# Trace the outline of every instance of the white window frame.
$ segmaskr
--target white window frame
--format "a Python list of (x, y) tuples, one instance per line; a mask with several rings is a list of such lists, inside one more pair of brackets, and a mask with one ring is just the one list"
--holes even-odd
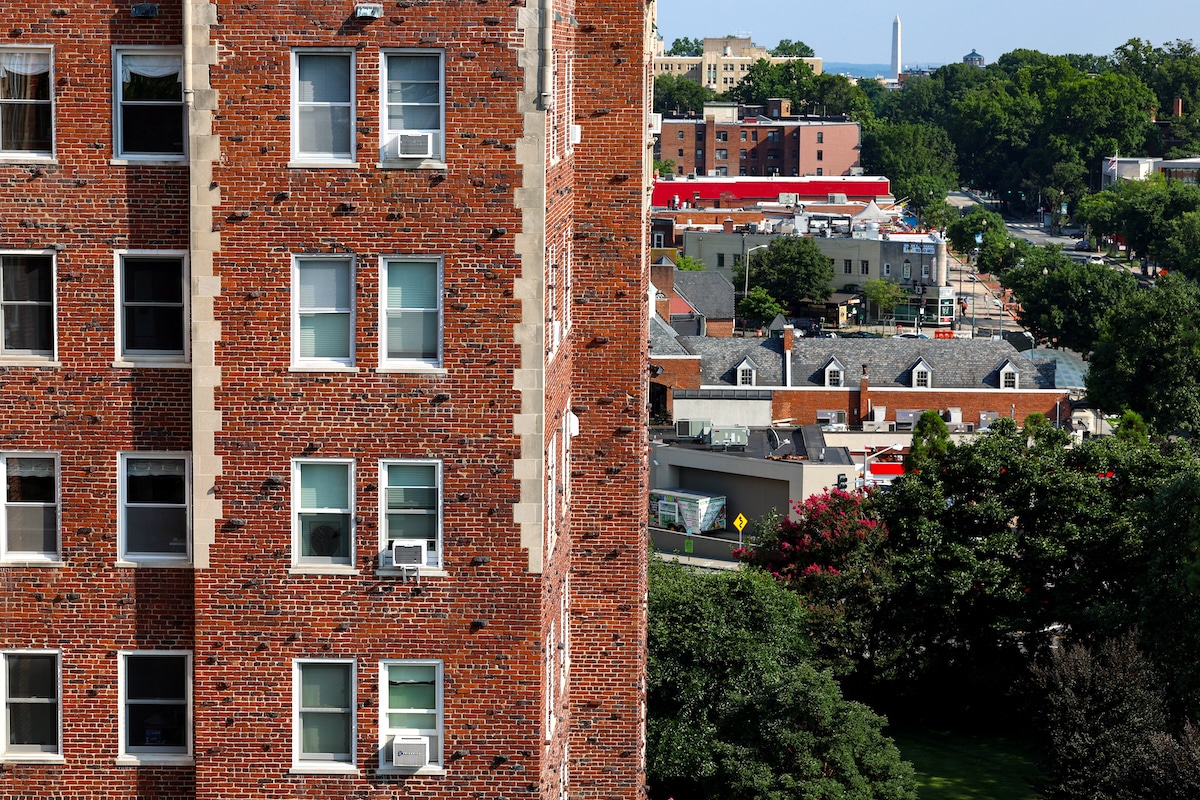
[[(57, 258), (53, 250), (0, 250), (0, 279), (2, 279), (6, 258), (49, 258), (51, 277), (50, 309), (51, 315), (51, 341), (49, 350), (33, 349), (7, 349), (4, 335), (0, 333), (0, 359), (5, 363), (34, 362), (41, 364), (56, 361), (58, 344), (57, 327), (58, 302), (57, 295)], [(44, 305), (42, 300), (7, 301), (0, 297), (0, 326), (4, 322), (5, 308), (14, 305)]]
[[(291, 81), (290, 102), (291, 132), (291, 166), (310, 167), (316, 166), (331, 167), (347, 167), (356, 166), (356, 132), (357, 58), (355, 50), (351, 48), (305, 47), (292, 49), (290, 56)], [(349, 74), (348, 101), (300, 101), (300, 59), (305, 56), (342, 57), (349, 60)], [(301, 108), (347, 108), (348, 145), (350, 150), (344, 152), (303, 152), (301, 145)]]
[(841, 388), (843, 385), (843, 370), (836, 366), (831, 366), (826, 369), (826, 386), (832, 388)]
[[(62, 708), (61, 651), (42, 649), (4, 649), (0, 654), (0, 693), (4, 701), (4, 708), (0, 713), (0, 761), (9, 763), (20, 762), (61, 763), (63, 759), (62, 742)], [(15, 701), (55, 706), (55, 721), (56, 741), (53, 745), (23, 744), (12, 744), (11, 714), (10, 707)], [(52, 657), (54, 661), (54, 697), (50, 699), (42, 698), (14, 698), (11, 694), (10, 659), (23, 656), (30, 657)]]
[(891, 267), (890, 263), (884, 263), (882, 267), (882, 275), (885, 277), (891, 277)]
[[(421, 571), (442, 569), (444, 556), (443, 522), (444, 514), (443, 462), (439, 460), (425, 459), (380, 459), (379, 466), (380, 505), (380, 523), (381, 545), (389, 560), (385, 561), (381, 560), (381, 565), (394, 568), (390, 560), (391, 543), (398, 540), (389, 537), (388, 513), (404, 513), (430, 515), (435, 517), (436, 547), (431, 550), (426, 546), (426, 563), (420, 567)], [(388, 503), (387, 490), (392, 488), (388, 480), (388, 467), (395, 465), (414, 465), (433, 468), (435, 483), (433, 487), (436, 495), (435, 506), (431, 514), (422, 510), (389, 510)], [(416, 541), (406, 539), (398, 541)]]
[[(293, 706), (292, 773), (337, 774), (353, 773), (357, 771), (357, 665), (355, 659), (339, 658), (322, 659), (318, 658), (302, 658), (293, 660)], [(303, 668), (307, 665), (337, 665), (349, 667), (348, 686), (348, 706), (340, 707), (336, 713), (349, 715), (349, 753), (330, 754), (328, 758), (305, 757), (303, 745), (302, 713), (321, 713), (318, 709), (334, 707), (313, 707), (310, 712), (303, 705)]]
[[(1020, 386), (1019, 373), (1011, 364), (1007, 364), (1000, 370), (1000, 388), (1009, 391), (1018, 391)], [(1007, 385), (1011, 377), (1011, 385)]]
[[(425, 165), (430, 167), (443, 166), (446, 159), (446, 100), (447, 92), (445, 51), (440, 49), (388, 48), (381, 51), (380, 74), (380, 166), (407, 168)], [(388, 105), (388, 57), (398, 55), (408, 55), (438, 58), (439, 90), (439, 123), (437, 128), (393, 128), (389, 126)], [(432, 155), (428, 158), (412, 158), (389, 155), (388, 148), (389, 140), (401, 133), (432, 134)]]
[[(173, 366), (190, 363), (190, 275), (187, 250), (119, 250), (114, 253), (115, 297), (115, 364), (161, 365), (166, 364)], [(173, 307), (177, 305), (180, 309), (181, 339), (181, 348), (177, 350), (167, 349), (142, 349), (126, 348), (125, 338), (127, 325), (126, 314), (128, 308), (143, 307)], [(160, 302), (147, 302), (127, 303), (126, 292), (127, 263), (140, 260), (163, 260), (178, 261), (180, 270), (180, 300), (179, 304)]]
[(740, 366), (738, 369), (738, 386), (756, 386), (756, 369), (748, 366)]
[[(380, 328), (379, 348), (381, 369), (416, 370), (442, 369), (444, 364), (444, 348), (445, 344), (444, 327), (444, 260), (439, 256), (425, 255), (413, 256), (392, 255), (380, 257)], [(437, 329), (439, 333), (437, 352), (435, 358), (391, 358), (388, 353), (389, 315), (393, 313), (429, 313), (435, 311), (437, 318)], [(423, 308), (388, 308), (388, 276), (390, 270), (406, 264), (432, 264), (436, 270), (435, 309)]]
[[(327, 371), (354, 370), (356, 341), (356, 263), (355, 258), (348, 256), (310, 255), (292, 254), (291, 364), (293, 369)], [(302, 265), (316, 262), (341, 262), (347, 265), (347, 280), (348, 306), (337, 305), (302, 307), (301, 277)], [(343, 356), (306, 356), (301, 353), (301, 341), (302, 321), (303, 317), (319, 315), (345, 317), (347, 328), (347, 353)]]
[[(194, 740), (193, 667), (192, 652), (183, 650), (128, 650), (118, 652), (118, 730), (119, 750), (118, 763), (131, 764), (191, 764), (194, 758), (193, 752)], [(184, 672), (184, 696), (181, 704), (178, 698), (157, 698), (173, 705), (183, 705), (186, 713), (184, 744), (180, 746), (158, 748), (150, 745), (132, 745), (128, 742), (129, 706), (139, 704), (139, 700), (131, 701), (127, 695), (128, 660), (131, 657), (169, 658), (182, 660)]]
[[(188, 125), (185, 100), (183, 93), (184, 62), (182, 49), (139, 46), (120, 46), (113, 48), (112, 60), (113, 68), (113, 151), (115, 161), (126, 161), (184, 162), (187, 158), (188, 146)], [(148, 106), (177, 107), (181, 116), (182, 138), (181, 151), (126, 151), (123, 146), (123, 129), (122, 112), (126, 105), (135, 105), (140, 102)], [(169, 56), (178, 59), (179, 69), (180, 95), (178, 101), (155, 100), (151, 101), (125, 101), (123, 97), (123, 63), (126, 56)]]
[[(49, 71), (48, 86), (50, 95), (48, 100), (28, 100), (13, 98), (0, 98), (0, 107), (19, 105), (37, 106), (48, 105), (50, 112), (50, 146), (48, 150), (19, 149), (8, 150), (0, 149), (0, 159), (7, 162), (16, 161), (53, 161), (55, 152), (56, 126), (55, 60), (53, 48), (48, 46), (0, 46), (0, 70), (3, 70), (6, 57), (19, 57), (23, 54), (36, 55), (44, 54), (48, 61)], [(0, 139), (0, 148), (2, 148), (2, 137)], [(0, 127), (0, 138), (3, 132)]]
[(925, 367), (918, 367), (913, 370), (913, 388), (922, 389), (926, 389), (931, 388), (931, 373), (929, 369)]
[[(445, 774), (445, 728), (444, 721), (445, 675), (444, 662), (439, 659), (385, 659), (380, 662), (379, 695), (379, 723), (380, 747), (379, 770), (386, 773), (399, 774)], [(390, 726), (388, 717), (390, 709), (389, 677), (388, 670), (389, 666), (410, 666), (431, 667), (435, 668), (436, 728), (403, 728)], [(391, 761), (392, 739), (397, 736), (436, 736), (437, 743), (436, 747), (431, 744), (429, 763), (415, 770), (394, 767)], [(423, 712), (429, 709), (411, 709)], [(397, 713), (403, 713), (404, 709), (397, 709)]]
[[(353, 571), (355, 567), (355, 512), (356, 488), (355, 461), (350, 458), (296, 458), (291, 461), (292, 484), (291, 492), (292, 546), (292, 568), (306, 571), (331, 572)], [(302, 466), (307, 464), (322, 465), (341, 465), (346, 467), (346, 488), (347, 506), (342, 508), (328, 507), (318, 507), (306, 508), (301, 505), (302, 479)], [(304, 528), (305, 516), (335, 516), (345, 517), (348, 539), (346, 556), (303, 556)]]
[[(58, 564), (61, 560), (61, 472), (60, 459), (58, 453), (25, 451), (0, 451), (0, 479), (5, 480), (0, 496), (4, 508), (0, 520), (0, 559), (5, 562)], [(54, 471), (54, 503), (16, 501), (10, 500), (8, 496), (7, 472), (9, 459), (31, 459), (52, 460)], [(13, 507), (30, 508), (53, 508), (55, 545), (53, 551), (13, 551), (10, 546), (8, 510)]]
[[(118, 453), (118, 563), (125, 565), (186, 565), (190, 563), (192, 550), (191, 466), (191, 454), (187, 452), (147, 451), (128, 451)], [(182, 508), (185, 516), (185, 544), (183, 553), (138, 552), (129, 550), (128, 545), (128, 465), (131, 460), (162, 460), (183, 462), (183, 490), (184, 500), (183, 504), (149, 503), (144, 506), (164, 508)]]

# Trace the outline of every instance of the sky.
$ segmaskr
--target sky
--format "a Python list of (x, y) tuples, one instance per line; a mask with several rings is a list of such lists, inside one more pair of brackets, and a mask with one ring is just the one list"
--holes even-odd
[(831, 62), (890, 64), (892, 23), (897, 14), (901, 18), (903, 63), (910, 68), (961, 61), (963, 56), (976, 49), (989, 63), (1014, 49), (1031, 49), (1050, 54), (1084, 53), (1107, 55), (1133, 37), (1160, 47), (1178, 39), (1191, 39), (1200, 46), (1200, 3), (1159, 0), (1092, 0), (1086, 3), (1079, 0), (1011, 0), (982, 3), (965, 0), (920, 0), (915, 5), (869, 0), (800, 3), (796, 0), (657, 0), (658, 28), (668, 47), (674, 38), (749, 34), (756, 44), (773, 48), (781, 38), (803, 41), (814, 49), (817, 56)]

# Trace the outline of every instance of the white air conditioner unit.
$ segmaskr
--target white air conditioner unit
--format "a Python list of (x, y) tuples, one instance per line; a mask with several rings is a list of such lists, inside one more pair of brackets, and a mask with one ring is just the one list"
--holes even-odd
[(426, 766), (429, 762), (429, 752), (430, 746), (428, 737), (405, 737), (395, 736), (392, 741), (392, 766), (400, 768), (416, 769)]
[(657, 135), (661, 134), (662, 118), (662, 113), (650, 113), (648, 116), (648, 130), (651, 135)]
[(417, 540), (394, 540), (391, 547), (392, 557), (392, 566), (396, 568), (403, 568), (416, 569), (426, 564), (426, 542)]
[(576, 145), (581, 143), (582, 135), (582, 126), (577, 124), (571, 124), (569, 130), (569, 141), (571, 145)]
[(406, 133), (398, 134), (388, 141), (386, 156), (391, 159), (430, 158), (433, 154), (433, 144), (434, 134), (430, 132), (418, 133)]
[(379, 4), (357, 4), (354, 8), (354, 17), (360, 19), (377, 19), (381, 17), (383, 12), (383, 7)]

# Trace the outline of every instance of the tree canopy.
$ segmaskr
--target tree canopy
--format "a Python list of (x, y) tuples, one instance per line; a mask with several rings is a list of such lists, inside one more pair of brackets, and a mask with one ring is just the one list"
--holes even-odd
[[(774, 239), (766, 249), (756, 254), (753, 260), (749, 283), (753, 287), (762, 287), (773, 298), (794, 314), (804, 301), (824, 302), (831, 296), (834, 273), (832, 260), (821, 252), (817, 244), (809, 237), (786, 236)], [(745, 283), (745, 265), (736, 265), (732, 270), (734, 286)]]
[(773, 56), (782, 57), (794, 57), (811, 58), (815, 56), (815, 51), (810, 46), (799, 40), (794, 41), (786, 38), (780, 40), (776, 47), (770, 49), (769, 51)]
[(703, 54), (703, 39), (699, 38), (680, 37), (673, 40), (671, 46), (665, 50), (665, 56), (699, 56)]
[(713, 100), (717, 94), (701, 84), (681, 76), (665, 74), (654, 77), (653, 108), (656, 113), (699, 113), (703, 111), (704, 103)]

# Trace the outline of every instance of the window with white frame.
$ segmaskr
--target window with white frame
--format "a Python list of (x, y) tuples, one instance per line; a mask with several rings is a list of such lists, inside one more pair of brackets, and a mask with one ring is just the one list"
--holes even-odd
[(440, 461), (413, 460), (396, 460), (381, 462), (386, 536), (389, 551), (392, 542), (421, 543), (425, 554), (424, 564), (431, 567), (440, 566), (442, 557), (442, 465)]
[(341, 49), (332, 50), (306, 49), (293, 51), (292, 78), (292, 159), (297, 162), (353, 163), (355, 155), (353, 124), (355, 116), (354, 92), (355, 59), (353, 51)]
[(120, 653), (119, 678), (120, 708), (122, 719), (120, 727), (120, 751), (122, 756), (143, 760), (188, 758), (192, 753), (191, 722), (191, 654), (177, 651), (132, 651)]
[(560, 53), (554, 49), (552, 56), (551, 83), (550, 90), (547, 96), (549, 105), (546, 110), (546, 138), (548, 150), (548, 159), (552, 164), (560, 159), (559, 144), (561, 133), (561, 110), (562, 104), (559, 95), (561, 85), (560, 76)]
[(50, 157), (53, 152), (53, 84), (51, 70), (51, 51), (47, 48), (0, 48), (0, 153), (5, 157)]
[(1017, 373), (1010, 371), (1003, 373), (1003, 388), (1016, 390), (1017, 386)]
[(852, 274), (852, 259), (843, 259), (843, 274)]
[(323, 660), (297, 660), (294, 664), (294, 726), (293, 767), (314, 767), (320, 770), (355, 764), (355, 663), (347, 659), (327, 659)]
[(918, 368), (913, 371), (913, 384), (914, 388), (929, 388), (930, 384), (930, 374), (928, 370), (923, 368)]
[(381, 700), (380, 705), (381, 769), (401, 768), (394, 764), (392, 757), (396, 743), (408, 753), (426, 753), (425, 765), (408, 766), (409, 770), (440, 770), (443, 766), (444, 725), (443, 720), (443, 663), (436, 660), (386, 660), (381, 663)]
[(353, 562), (353, 462), (349, 459), (296, 460), (293, 464), (292, 506), (293, 510), (293, 562), (298, 565), (337, 565), (350, 566)]
[(121, 356), (127, 358), (167, 358), (173, 360), (186, 358), (188, 342), (187, 329), (187, 278), (185, 260), (182, 255), (142, 254), (117, 254), (117, 270), (119, 289), (119, 348)]
[(842, 370), (836, 367), (829, 367), (826, 371), (826, 385), (829, 387), (841, 387), (843, 380), (843, 374)]
[(756, 371), (753, 367), (747, 366), (743, 366), (738, 368), (738, 385), (743, 386), (752, 386), (756, 385)]
[(444, 99), (445, 95), (444, 54), (440, 51), (420, 50), (384, 51), (383, 157), (382, 161), (444, 159)]
[(187, 560), (190, 556), (190, 477), (189, 457), (185, 455), (143, 452), (120, 453), (119, 462), (120, 555), (122, 559), (133, 561)]
[(888, 278), (891, 274), (891, 268), (890, 263), (884, 263), (882, 267), (882, 275)]
[(115, 50), (115, 110), (116, 157), (123, 158), (182, 160), (185, 150), (185, 108), (182, 84), (182, 57), (178, 52), (132, 48)]
[(55, 651), (6, 651), (3, 655), (3, 669), (0, 675), (3, 685), (5, 708), (0, 724), (4, 732), (0, 738), (6, 760), (32, 760), (61, 756), (60, 655)]
[(53, 256), (13, 253), (0, 255), (0, 282), (2, 289), (0, 296), (0, 321), (3, 333), (0, 342), (0, 353), (6, 356), (22, 356), (26, 355), (49, 356), (54, 353), (54, 263)]
[(351, 367), (354, 358), (353, 315), (353, 261), (347, 258), (321, 258), (297, 257), (294, 262), (293, 285), (293, 363), (298, 366), (315, 367)]
[(860, 261), (860, 275), (870, 275), (870, 261), (864, 259)]
[(1, 453), (0, 458), (5, 476), (3, 527), (3, 557), (7, 560), (40, 560), (57, 561), (59, 557), (59, 513), (58, 462), (56, 456), (30, 453)]
[(384, 304), (382, 332), (384, 344), (383, 355), (385, 366), (439, 367), (442, 363), (442, 266), (439, 259), (385, 258), (383, 262)]

